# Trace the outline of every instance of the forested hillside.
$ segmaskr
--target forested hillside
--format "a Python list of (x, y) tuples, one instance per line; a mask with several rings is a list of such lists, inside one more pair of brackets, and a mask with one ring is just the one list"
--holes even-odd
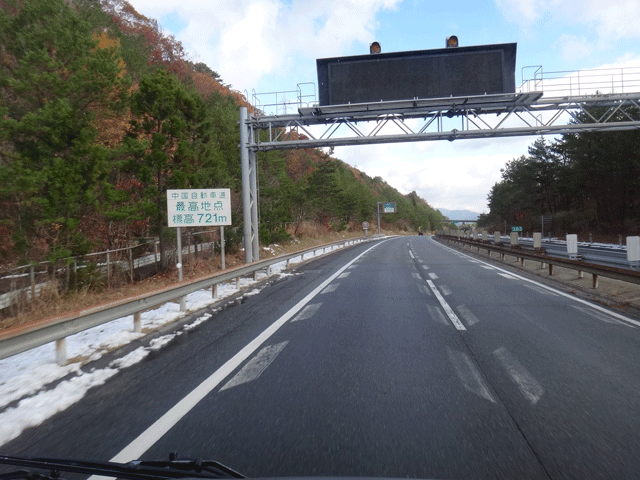
[[(167, 188), (231, 188), (234, 226), (228, 229), (230, 248), (239, 243), (242, 233), (238, 109), (246, 100), (222, 79), (212, 66), (191, 62), (178, 40), (163, 34), (155, 21), (139, 15), (125, 0), (33, 0), (0, 0), (0, 237), (0, 261), (7, 266), (20, 262), (58, 259), (130, 244), (141, 238), (160, 237), (162, 243), (176, 233), (166, 227), (165, 193)], [(398, 214), (382, 216), (384, 224), (407, 230), (439, 228), (442, 216), (414, 193), (402, 195), (379, 178), (372, 178), (317, 149), (258, 154), (260, 199), (260, 234), (262, 243), (286, 240), (297, 233), (296, 226), (312, 221), (333, 230), (358, 229), (361, 222), (374, 220), (377, 202), (397, 202)]]
[[(502, 171), (502, 180), (493, 186), (488, 196), (490, 214), (482, 216), (479, 225), (502, 230), (505, 221), (509, 225), (522, 225), (525, 231), (540, 231), (541, 215), (545, 215), (552, 222), (544, 228), (558, 234), (571, 233), (588, 233), (638, 235), (640, 231), (640, 133), (636, 130), (613, 132), (590, 132), (565, 135), (559, 140), (550, 142), (540, 138), (529, 147), (528, 155), (509, 161)], [(640, 118), (640, 113), (637, 108), (616, 111), (617, 121)], [(594, 118), (600, 118), (604, 111), (591, 110), (580, 114), (581, 120), (585, 123)]]

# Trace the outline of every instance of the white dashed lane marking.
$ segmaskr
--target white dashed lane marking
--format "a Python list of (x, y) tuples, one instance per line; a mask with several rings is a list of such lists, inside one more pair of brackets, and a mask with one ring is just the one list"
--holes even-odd
[(471, 326), (479, 322), (479, 320), (465, 305), (461, 305), (457, 307), (457, 312), (461, 315), (466, 322), (468, 326)]
[(427, 296), (431, 296), (432, 295), (429, 289), (423, 284), (417, 284), (417, 286), (420, 292), (426, 294)]
[(444, 325), (449, 326), (449, 323), (443, 312), (438, 308), (434, 306), (431, 305), (427, 305), (427, 309), (432, 319)]
[(441, 291), (444, 296), (447, 296), (452, 294), (452, 292), (447, 285), (440, 285), (440, 287), (439, 287)]
[(544, 393), (544, 389), (532, 375), (528, 371), (505, 347), (501, 347), (493, 352), (493, 353), (506, 370), (509, 375), (517, 385), (521, 392), (529, 401), (533, 406), (537, 403)]
[(453, 366), (465, 389), (495, 404), (495, 400), (481, 374), (473, 361), (468, 354), (462, 352), (454, 351), (447, 347), (449, 359)]
[(221, 391), (245, 383), (252, 381), (258, 378), (270, 364), (274, 361), (277, 356), (288, 343), (287, 341), (281, 343), (265, 347), (253, 358), (228, 382), (219, 390)]
[(351, 272), (345, 272), (341, 274), (336, 278), (341, 279), (345, 278), (349, 276)]
[(434, 272), (428, 274), (431, 279), (434, 280), (438, 279), (438, 278), (437, 274), (433, 273)]
[(338, 283), (334, 283), (336, 284), (331, 284), (326, 287), (321, 293), (322, 294), (331, 293), (335, 291), (339, 286), (340, 284)]
[(316, 303), (314, 304), (310, 304), (305, 307), (297, 316), (292, 319), (292, 322), (303, 320), (310, 318), (316, 313), (322, 304), (323, 303)]

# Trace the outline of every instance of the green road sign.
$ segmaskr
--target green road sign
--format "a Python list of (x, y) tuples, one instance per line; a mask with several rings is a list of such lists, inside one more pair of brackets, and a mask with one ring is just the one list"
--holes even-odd
[(511, 232), (521, 232), (523, 231), (523, 227), (521, 226), (512, 226), (511, 228)]
[(383, 204), (383, 213), (396, 213), (396, 209), (395, 202), (388, 202)]

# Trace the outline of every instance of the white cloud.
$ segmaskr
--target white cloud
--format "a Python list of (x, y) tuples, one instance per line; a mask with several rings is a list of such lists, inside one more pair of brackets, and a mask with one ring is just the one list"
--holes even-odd
[(535, 22), (545, 17), (553, 22), (559, 22), (576, 25), (594, 26), (599, 36), (599, 43), (608, 43), (612, 40), (640, 37), (640, 3), (636, 0), (495, 0), (496, 5), (506, 19), (517, 23), (523, 28), (528, 29)]
[[(203, 61), (220, 74), (223, 79), (237, 89), (247, 89), (256, 88), (261, 78), (275, 74), (281, 76), (295, 74), (293, 61), (301, 57), (309, 59), (306, 63), (315, 67), (315, 58), (343, 55), (353, 44), (367, 45), (375, 37), (376, 17), (381, 11), (394, 9), (401, 0), (328, 0), (324, 1), (294, 0), (287, 2), (283, 0), (220, 0), (216, 1), (192, 0), (186, 3), (173, 0), (152, 1), (148, 0), (133, 0), (132, 4), (144, 14), (155, 18), (169, 14), (188, 20), (186, 28), (179, 32), (173, 32), (182, 42), (186, 50), (195, 53), (198, 59)], [(296, 80), (292, 79), (290, 85), (295, 86)]]
[(541, 10), (539, 9), (540, 0), (496, 0), (495, 2), (497, 7), (507, 19), (521, 23), (529, 23), (533, 22), (539, 18)]
[(578, 37), (566, 34), (562, 34), (558, 40), (554, 44), (554, 48), (561, 51), (565, 60), (574, 60), (587, 58), (593, 51), (595, 47), (587, 41), (586, 37)]

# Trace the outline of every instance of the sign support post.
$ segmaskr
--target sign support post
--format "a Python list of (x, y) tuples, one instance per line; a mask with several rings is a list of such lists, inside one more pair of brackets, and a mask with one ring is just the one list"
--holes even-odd
[[(183, 278), (182, 252), (181, 232), (181, 228), (177, 226), (177, 258), (178, 278), (179, 282), (182, 282)], [(186, 300), (184, 295), (180, 299), (180, 311), (186, 311)]]
[(222, 270), (226, 270), (225, 261), (225, 249), (224, 230), (224, 226), (220, 226), (220, 236), (221, 254)]
[[(177, 264), (179, 281), (183, 281), (181, 226), (213, 227), (220, 226), (221, 242), (222, 269), (225, 269), (224, 230), (224, 225), (232, 225), (231, 210), (231, 196), (230, 189), (185, 189), (167, 190), (167, 204), (168, 226), (177, 228)], [(186, 311), (184, 296), (180, 300), (180, 311)]]

